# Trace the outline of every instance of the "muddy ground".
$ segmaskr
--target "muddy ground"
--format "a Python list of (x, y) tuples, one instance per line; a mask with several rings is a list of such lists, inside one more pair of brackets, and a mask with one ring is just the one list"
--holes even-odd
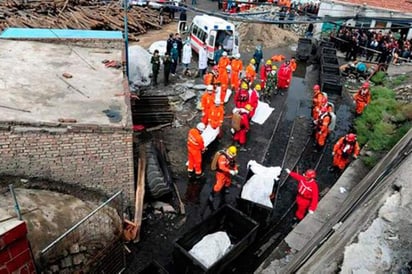
[[(284, 96), (272, 96), (271, 105), (275, 109), (264, 125), (253, 124), (249, 132), (247, 146), (248, 152), (239, 152), (237, 159), (240, 169), (239, 175), (244, 178), (247, 174), (246, 163), (250, 160), (254, 160), (267, 166), (282, 166), (292, 168), (296, 165), (296, 169), (301, 172), (308, 168), (317, 168), (320, 189), (323, 195), (336, 180), (338, 175), (327, 172), (332, 160), (331, 154), (332, 144), (341, 136), (349, 130), (353, 116), (351, 110), (351, 100), (337, 95), (329, 94), (330, 100), (336, 105), (337, 123), (337, 128), (330, 138), (324, 151), (315, 153), (312, 146), (310, 112), (312, 87), (318, 80), (318, 65), (310, 62), (304, 63), (299, 63), (298, 68), (294, 75), (290, 89)], [(186, 144), (187, 131), (199, 121), (200, 113), (195, 110), (196, 101), (193, 99), (185, 104), (185, 111), (193, 114), (197, 113), (194, 119), (177, 128), (168, 128), (153, 134), (162, 139), (166, 145), (171, 163), (171, 168), (180, 193), (184, 200), (186, 212), (186, 216), (179, 216), (171, 214), (162, 215), (146, 212), (143, 226), (141, 242), (135, 245), (128, 245), (132, 252), (128, 257), (128, 266), (127, 273), (134, 273), (143, 269), (150, 261), (155, 260), (165, 267), (170, 273), (175, 273), (172, 256), (173, 246), (173, 241), (212, 213), (211, 208), (207, 202), (207, 198), (215, 181), (214, 174), (209, 168), (211, 159), (216, 151), (226, 147), (231, 144), (230, 121), (226, 119), (223, 128), (223, 137), (210, 145), (203, 158), (204, 164), (205, 178), (200, 181), (188, 181), (185, 164), (187, 159)], [(259, 234), (255, 244), (243, 253), (228, 269), (227, 273), (252, 273), (273, 247), (277, 245), (291, 229), (294, 209), (293, 205), (296, 192), (296, 184), (291, 180), (284, 181), (282, 176), (283, 185), (280, 189), (276, 202), (276, 207), (271, 214), (270, 220), (261, 226), (267, 226)], [(265, 49), (264, 53), (266, 58), (276, 54), (283, 54), (288, 57), (293, 56), (292, 45), (287, 48)], [(229, 194), (224, 197), (224, 202), (237, 207), (236, 199), (240, 194), (240, 188), (233, 186)], [(225, 107), (226, 113), (230, 113), (233, 107), (232, 99)], [(243, 61), (249, 60), (251, 54), (243, 52), (242, 57)], [(220, 206), (222, 197), (218, 196), (214, 203), (216, 207)], [(236, 178), (234, 184), (244, 184), (243, 180)], [(175, 82), (183, 82), (183, 78), (176, 78)], [(163, 87), (155, 92), (161, 94)], [(177, 207), (176, 198), (172, 203)], [(269, 242), (263, 249), (259, 247)], [(148, 90), (148, 94), (152, 94), (153, 90)], [(275, 127), (279, 120), (276, 132)], [(270, 232), (269, 227), (273, 228)]]

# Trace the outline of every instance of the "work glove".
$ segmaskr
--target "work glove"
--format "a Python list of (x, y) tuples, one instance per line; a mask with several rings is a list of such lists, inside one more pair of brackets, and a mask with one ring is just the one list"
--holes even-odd
[(314, 211), (310, 210), (308, 210), (309, 215), (310, 214), (314, 214)]
[(232, 134), (235, 134), (235, 130), (236, 129), (232, 128), (230, 130)]
[(291, 171), (289, 170), (291, 169), (286, 168), (287, 169), (284, 169), (289, 175)]
[(236, 171), (234, 170), (230, 170), (229, 172), (232, 176), (236, 175)]
[(335, 154), (335, 152), (332, 152), (332, 156), (336, 155)]

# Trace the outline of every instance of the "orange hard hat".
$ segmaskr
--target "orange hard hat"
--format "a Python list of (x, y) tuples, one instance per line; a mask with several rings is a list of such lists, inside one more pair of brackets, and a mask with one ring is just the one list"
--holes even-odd
[(312, 169), (308, 169), (304, 174), (304, 175), (306, 178), (307, 179), (315, 179), (316, 177), (316, 171)]

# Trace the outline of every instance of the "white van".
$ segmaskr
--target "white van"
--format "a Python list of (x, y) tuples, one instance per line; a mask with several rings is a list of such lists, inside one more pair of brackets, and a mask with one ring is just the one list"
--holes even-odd
[(202, 48), (206, 43), (207, 49), (207, 54), (209, 59), (213, 61), (214, 53), (218, 48), (219, 45), (222, 45), (223, 49), (228, 52), (228, 55), (234, 55), (239, 53), (239, 42), (238, 33), (236, 32), (234, 24), (231, 23), (223, 19), (217, 17), (206, 15), (199, 15), (195, 16), (190, 26), (189, 31), (190, 39), (192, 48), (198, 53), (200, 48)]

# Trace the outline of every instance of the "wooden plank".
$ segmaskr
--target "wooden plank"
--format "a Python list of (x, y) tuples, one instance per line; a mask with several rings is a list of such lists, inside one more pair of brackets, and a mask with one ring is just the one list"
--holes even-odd
[(146, 154), (145, 147), (144, 145), (140, 145), (139, 149), (138, 172), (138, 178), (136, 191), (135, 210), (135, 214), (134, 221), (136, 225), (137, 229), (137, 233), (135, 238), (133, 242), (136, 243), (140, 241), (140, 235), (142, 219), (145, 188), (146, 163)]

